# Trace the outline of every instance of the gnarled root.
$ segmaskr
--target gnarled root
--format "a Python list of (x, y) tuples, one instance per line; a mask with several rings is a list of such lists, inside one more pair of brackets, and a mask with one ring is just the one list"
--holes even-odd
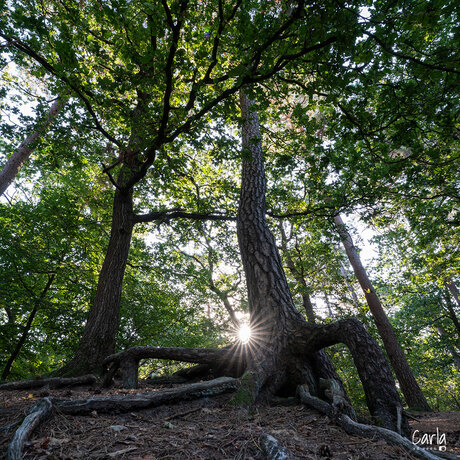
[(121, 383), (124, 388), (137, 388), (138, 384), (138, 368), (140, 360), (152, 358), (159, 359), (169, 359), (177, 361), (208, 365), (216, 375), (231, 375), (238, 377), (244, 369), (243, 357), (238, 351), (237, 347), (228, 347), (220, 349), (189, 348), (171, 347), (133, 347), (121, 352), (110, 356), (104, 360), (105, 371), (104, 384), (108, 386), (117, 371), (121, 376)]
[(356, 319), (348, 319), (321, 326), (306, 324), (304, 328), (303, 345), (305, 351), (316, 350), (339, 343), (345, 344), (350, 351), (364, 389), (367, 405), (372, 416), (376, 418), (381, 426), (394, 431), (400, 430), (404, 436), (409, 436), (410, 430), (406, 417), (402, 413), (402, 406), (389, 365), (380, 347), (365, 329), (363, 325)]
[[(298, 387), (298, 392), (301, 402), (310, 407), (315, 409), (331, 418), (349, 434), (356, 435), (373, 439), (383, 439), (389, 443), (400, 447), (417, 457), (428, 460), (441, 460), (439, 457), (419, 447), (404, 437), (394, 431), (379, 427), (362, 424), (352, 420), (351, 418), (341, 412), (337, 402), (342, 400), (340, 393), (332, 395), (335, 401), (332, 405), (311, 395), (307, 385), (302, 385)], [(339, 385), (329, 382), (329, 387), (336, 391)]]
[(44, 398), (32, 408), (29, 414), (17, 430), (8, 449), (7, 460), (21, 460), (24, 444), (28, 439), (35, 428), (52, 413), (53, 406), (61, 413), (71, 415), (85, 415), (96, 411), (100, 413), (115, 413), (132, 411), (166, 404), (212, 396), (234, 391), (239, 388), (240, 383), (238, 379), (227, 377), (222, 377), (217, 379), (154, 392), (137, 395), (130, 395), (87, 398), (89, 399), (64, 399)]
[(12, 382), (5, 383), (0, 385), (0, 390), (18, 390), (42, 388), (42, 387), (55, 388), (83, 385), (90, 385), (97, 382), (97, 378), (93, 375), (84, 375), (84, 376), (69, 378), (59, 378), (55, 377), (51, 378), (35, 379)]
[(240, 384), (239, 380), (229, 377), (223, 377), (193, 384), (189, 384), (174, 388), (148, 393), (118, 396), (96, 397), (85, 399), (53, 400), (54, 405), (63, 413), (73, 415), (88, 414), (95, 410), (99, 413), (113, 413), (124, 412), (142, 409), (180, 401), (197, 399), (216, 395), (234, 391), (239, 388)]
[(29, 438), (31, 434), (39, 424), (47, 418), (52, 413), (52, 404), (50, 398), (44, 398), (31, 409), (29, 413), (20, 426), (16, 431), (12, 441), (9, 446), (6, 458), (6, 460), (20, 460), (22, 457), (22, 451), (25, 443)]

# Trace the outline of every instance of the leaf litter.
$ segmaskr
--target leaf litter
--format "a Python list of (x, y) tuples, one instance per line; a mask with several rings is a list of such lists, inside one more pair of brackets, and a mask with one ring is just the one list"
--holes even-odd
[[(261, 460), (265, 458), (260, 448), (259, 438), (264, 432), (272, 435), (298, 459), (339, 460), (411, 460), (415, 458), (401, 449), (379, 440), (374, 440), (348, 435), (327, 418), (315, 411), (300, 405), (288, 406), (258, 407), (251, 411), (229, 405), (230, 394), (167, 405), (140, 411), (108, 415), (95, 412), (88, 416), (73, 416), (56, 413), (35, 431), (24, 452), (24, 460), (64, 459), (68, 460), (95, 459), (140, 460), (225, 460)], [(446, 452), (460, 456), (460, 413), (443, 413), (419, 414), (416, 421), (411, 421), (412, 429), (424, 433), (436, 433), (436, 429), (446, 434)], [(0, 391), (0, 428), (22, 420), (30, 407), (43, 397), (40, 392), (32, 393), (28, 391)], [(152, 390), (148, 387), (135, 390), (97, 389), (80, 388), (71, 390), (50, 390), (50, 396), (58, 398), (84, 398), (120, 394), (139, 393)], [(5, 458), (7, 449), (16, 428), (0, 432), (0, 459)]]

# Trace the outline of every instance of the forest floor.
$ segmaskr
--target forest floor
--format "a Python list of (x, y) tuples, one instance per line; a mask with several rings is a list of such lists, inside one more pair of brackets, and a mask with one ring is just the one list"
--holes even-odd
[[(37, 429), (25, 449), (25, 459), (108, 459), (123, 460), (252, 459), (257, 460), (265, 458), (260, 449), (259, 439), (262, 433), (270, 434), (299, 459), (370, 460), (398, 459), (415, 459), (398, 447), (390, 446), (385, 442), (348, 435), (324, 416), (301, 405), (287, 406), (260, 407), (252, 412), (228, 405), (231, 395), (221, 395), (216, 397), (173, 404), (134, 412), (110, 415), (93, 413), (89, 416), (71, 416), (57, 413)], [(0, 391), (0, 428), (22, 419), (32, 405), (45, 396), (60, 398), (83, 398), (154, 391), (150, 387), (136, 390), (96, 389)], [(415, 440), (422, 439), (424, 434), (437, 435), (432, 437), (433, 454), (442, 446), (446, 446), (446, 452), (460, 456), (460, 412), (417, 414), (418, 422), (411, 421), (412, 430), (416, 433)], [(0, 458), (5, 458), (8, 445), (15, 430), (4, 433), (0, 432)]]

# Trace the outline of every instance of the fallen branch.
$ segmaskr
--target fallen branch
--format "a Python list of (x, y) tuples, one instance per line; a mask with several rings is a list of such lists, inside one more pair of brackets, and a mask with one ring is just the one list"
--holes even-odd
[(0, 390), (14, 390), (35, 389), (47, 386), (49, 388), (56, 388), (83, 385), (90, 385), (95, 383), (99, 380), (93, 375), (85, 375), (85, 376), (66, 378), (60, 378), (56, 377), (43, 379), (35, 379), (11, 382), (5, 383), (0, 385)]
[(52, 410), (52, 404), (49, 398), (46, 397), (32, 407), (29, 413), (19, 428), (18, 428), (8, 449), (6, 460), (20, 460), (22, 457), (22, 452), (24, 445), (36, 427), (50, 415)]
[(260, 439), (262, 450), (265, 455), (267, 460), (289, 460), (293, 458), (287, 449), (279, 444), (279, 443), (275, 438), (268, 434), (265, 433), (261, 435)]
[(325, 401), (311, 395), (307, 385), (300, 385), (298, 388), (298, 393), (302, 403), (313, 408), (326, 415), (332, 419), (349, 434), (356, 435), (372, 439), (382, 439), (393, 445), (397, 445), (418, 458), (429, 460), (439, 460), (439, 457), (419, 447), (396, 432), (383, 428), (364, 424), (356, 422), (346, 415), (337, 412), (335, 408)]

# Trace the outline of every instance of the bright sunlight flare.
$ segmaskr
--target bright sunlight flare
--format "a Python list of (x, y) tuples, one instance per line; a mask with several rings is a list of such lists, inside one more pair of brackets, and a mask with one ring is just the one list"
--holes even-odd
[(250, 325), (246, 323), (241, 325), (237, 332), (239, 341), (244, 344), (246, 344), (250, 341), (251, 337), (251, 330)]

